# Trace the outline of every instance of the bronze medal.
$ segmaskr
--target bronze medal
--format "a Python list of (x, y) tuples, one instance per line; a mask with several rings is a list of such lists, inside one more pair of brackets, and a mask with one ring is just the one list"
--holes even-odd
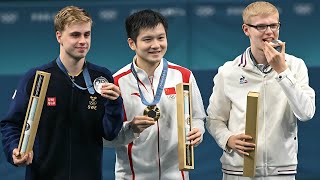
[(147, 106), (144, 110), (143, 114), (146, 116), (150, 117), (154, 119), (156, 122), (160, 117), (160, 111), (158, 107), (154, 106)]

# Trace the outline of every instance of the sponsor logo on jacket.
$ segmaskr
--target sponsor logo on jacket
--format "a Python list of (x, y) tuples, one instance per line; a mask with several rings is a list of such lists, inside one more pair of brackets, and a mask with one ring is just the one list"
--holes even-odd
[(240, 80), (240, 84), (243, 84), (248, 83), (248, 82), (244, 76), (241, 76)]
[(56, 106), (56, 97), (47, 97), (47, 106), (54, 107)]

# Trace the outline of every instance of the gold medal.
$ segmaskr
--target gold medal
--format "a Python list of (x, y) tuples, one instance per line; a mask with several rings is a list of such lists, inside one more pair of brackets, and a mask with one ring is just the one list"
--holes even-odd
[(154, 105), (155, 106), (148, 106), (145, 108), (143, 113), (144, 115), (152, 118), (156, 121), (160, 118), (160, 112), (159, 108)]

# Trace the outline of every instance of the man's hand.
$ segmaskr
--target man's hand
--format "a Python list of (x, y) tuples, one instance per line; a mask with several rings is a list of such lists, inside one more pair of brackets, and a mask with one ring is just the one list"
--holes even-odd
[(117, 99), (120, 95), (120, 91), (119, 87), (111, 83), (104, 83), (101, 88), (101, 96), (102, 96), (111, 100), (113, 100)]
[(281, 47), (281, 52), (279, 52), (275, 49), (274, 48), (270, 43), (266, 42), (264, 42), (265, 45), (263, 50), (266, 58), (271, 67), (275, 70), (278, 74), (286, 70), (288, 67), (285, 61), (285, 43), (283, 42), (279, 42), (279, 44)]
[(14, 164), (18, 166), (30, 165), (32, 163), (33, 157), (33, 151), (32, 151), (28, 153), (26, 153), (22, 158), (19, 152), (18, 148), (15, 148), (13, 151), (12, 156)]
[(199, 143), (200, 143), (201, 139), (201, 137), (202, 133), (200, 132), (198, 128), (193, 128), (187, 135), (187, 140), (190, 141), (191, 141), (191, 145), (195, 145)]
[(129, 122), (132, 129), (134, 133), (141, 133), (142, 131), (155, 124), (155, 122), (153, 118), (145, 116), (135, 116), (133, 120), (130, 122)]
[(243, 134), (237, 134), (239, 135), (234, 135), (229, 138), (227, 144), (228, 147), (234, 150), (240, 154), (247, 155), (248, 157), (249, 153), (246, 151), (253, 151), (255, 147), (255, 144), (253, 143), (244, 142), (247, 140), (251, 140), (252, 138), (251, 136)]

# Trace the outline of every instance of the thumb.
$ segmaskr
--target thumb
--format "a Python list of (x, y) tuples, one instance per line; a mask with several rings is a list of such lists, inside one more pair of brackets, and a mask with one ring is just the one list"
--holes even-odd
[(20, 155), (19, 151), (16, 147), (13, 151), (13, 155), (18, 156)]

